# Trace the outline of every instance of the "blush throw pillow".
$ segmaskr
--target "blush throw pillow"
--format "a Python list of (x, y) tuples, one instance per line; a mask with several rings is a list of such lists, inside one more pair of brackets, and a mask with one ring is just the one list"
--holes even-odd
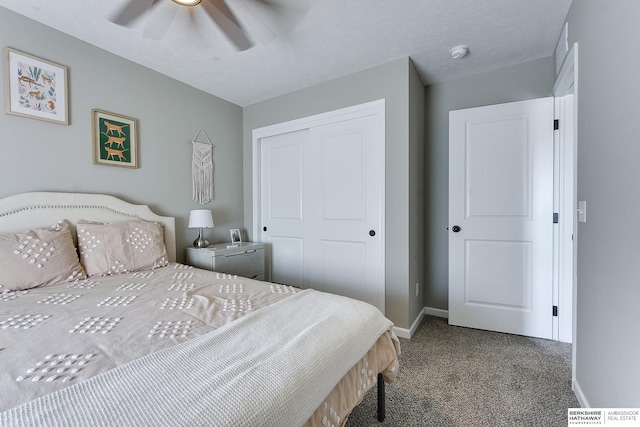
[(111, 223), (101, 223), (79, 220), (76, 225), (80, 262), (89, 276), (100, 275), (104, 276), (152, 269), (168, 265), (168, 258), (164, 241), (163, 224), (141, 220), (133, 220)]
[(50, 228), (36, 229), (8, 235), (0, 235), (0, 283), (6, 288), (12, 290), (22, 290), (40, 286), (86, 278), (86, 275), (78, 260), (78, 256), (73, 241), (69, 225), (66, 221), (61, 221)]

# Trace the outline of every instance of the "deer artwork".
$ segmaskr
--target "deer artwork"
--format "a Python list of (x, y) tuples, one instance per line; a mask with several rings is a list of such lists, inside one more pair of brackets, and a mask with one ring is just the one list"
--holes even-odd
[(129, 149), (123, 149), (119, 150), (113, 149), (109, 147), (105, 147), (105, 149), (107, 153), (107, 160), (112, 159), (110, 160), (115, 160), (116, 156), (118, 159), (118, 161), (125, 161), (127, 160), (125, 156), (124, 155), (124, 151), (126, 151)]
[(124, 136), (125, 134), (123, 131), (123, 127), (128, 126), (127, 124), (121, 125), (117, 125), (112, 123), (105, 120), (103, 123), (105, 125), (106, 129), (106, 134), (115, 132), (118, 136)]

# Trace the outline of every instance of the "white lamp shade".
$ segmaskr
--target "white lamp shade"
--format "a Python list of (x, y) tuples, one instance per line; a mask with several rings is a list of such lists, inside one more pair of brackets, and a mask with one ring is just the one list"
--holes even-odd
[(188, 228), (213, 228), (214, 226), (212, 215), (211, 211), (206, 209), (199, 209), (197, 210), (191, 210), (190, 212)]

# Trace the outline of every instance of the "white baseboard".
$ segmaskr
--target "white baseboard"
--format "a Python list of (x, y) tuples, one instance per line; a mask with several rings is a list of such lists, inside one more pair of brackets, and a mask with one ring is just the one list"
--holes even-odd
[(444, 318), (448, 318), (448, 311), (440, 309), (428, 307), (424, 307), (414, 321), (409, 329), (396, 327), (393, 328), (395, 334), (400, 338), (410, 339), (414, 334), (417, 328), (425, 315), (429, 315)]
[(403, 328), (401, 328), (394, 326), (393, 329), (394, 332), (397, 337), (402, 338), (409, 339), (411, 338), (409, 329)]
[(394, 325), (394, 333), (400, 338), (410, 339), (413, 335), (425, 314), (423, 309), (414, 321), (409, 329), (396, 327)]
[(577, 380), (575, 378), (572, 382), (572, 388), (577, 399), (579, 403), (582, 408), (589, 408), (591, 407), (584, 394)]
[(444, 318), (448, 319), (448, 310), (445, 310), (436, 308), (428, 307), (424, 307), (423, 310), (425, 314), (430, 315), (436, 317)]

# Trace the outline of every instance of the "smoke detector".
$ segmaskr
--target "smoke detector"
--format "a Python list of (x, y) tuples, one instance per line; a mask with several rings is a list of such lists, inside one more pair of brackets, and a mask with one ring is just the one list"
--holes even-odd
[(460, 45), (455, 47), (450, 50), (450, 54), (453, 59), (458, 59), (462, 58), (468, 54), (469, 50), (468, 46), (464, 45)]

